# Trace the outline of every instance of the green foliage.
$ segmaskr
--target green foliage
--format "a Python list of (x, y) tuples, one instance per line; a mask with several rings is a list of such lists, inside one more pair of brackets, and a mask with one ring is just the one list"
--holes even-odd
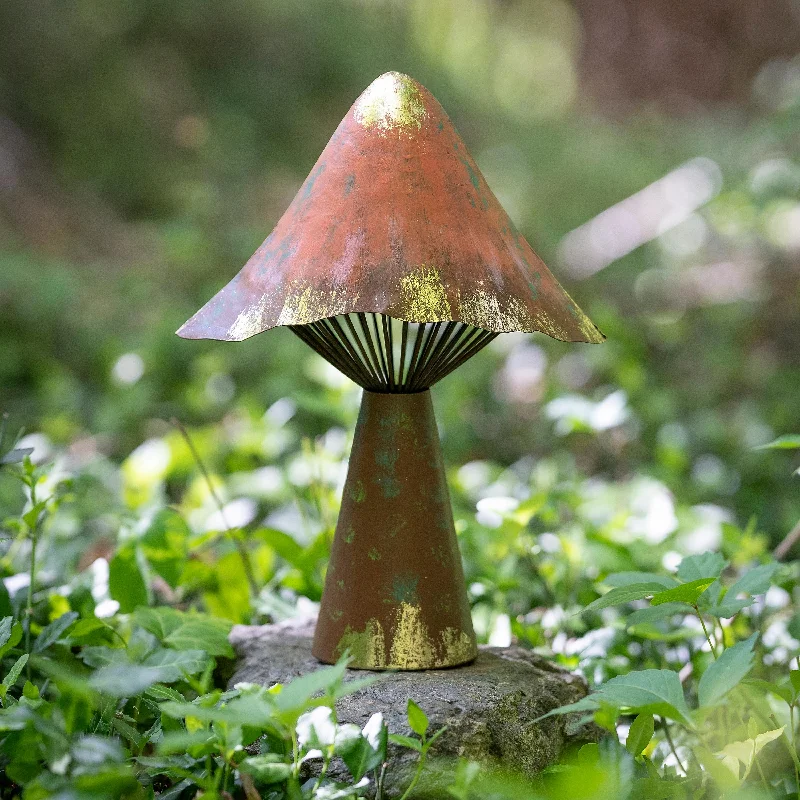
[(652, 740), (655, 730), (653, 713), (643, 712), (637, 715), (630, 727), (626, 741), (625, 746), (629, 753), (636, 758), (641, 756)]
[(750, 671), (753, 665), (754, 655), (753, 649), (758, 635), (753, 633), (747, 640), (739, 642), (725, 650), (704, 672), (698, 684), (698, 702), (701, 707), (716, 705), (724, 698), (726, 694), (735, 688)]
[[(184, 438), (165, 435), (171, 465), (146, 490), (157, 499), (171, 482), (182, 488), (168, 507), (155, 500), (141, 507), (126, 507), (124, 465), (118, 510), (107, 502), (101, 513), (118, 524), (117, 540), (105, 552), (107, 574), (96, 564), (79, 568), (63, 557), (65, 521), (79, 515), (81, 531), (99, 523), (96, 509), (81, 498), (97, 489), (86, 473), (60, 473), (24, 458), (3, 468), (25, 488), (25, 504), (4, 524), (12, 532), (5, 561), (9, 576), (29, 569), (27, 584), (8, 593), (9, 614), (0, 618), (0, 756), (6, 776), (29, 797), (92, 791), (96, 797), (205, 795), (296, 800), (385, 794), (387, 747), (410, 749), (417, 760), (402, 796), (424, 792), (428, 774), (445, 774), (453, 797), (599, 797), (716, 799), (720, 794), (757, 789), (779, 796), (780, 786), (795, 787), (797, 705), (800, 700), (800, 669), (789, 669), (789, 658), (798, 654), (792, 605), (774, 600), (797, 590), (798, 569), (771, 562), (753, 526), (718, 525), (720, 550), (690, 553), (666, 573), (660, 565), (697, 528), (696, 510), (676, 505), (676, 528), (655, 545), (637, 543), (628, 526), (637, 504), (659, 485), (607, 486), (599, 496), (575, 470), (552, 461), (515, 473), (486, 465), (482, 484), (469, 488), (454, 474), (454, 496), (478, 634), (485, 639), (499, 631), (504, 617), (519, 643), (542, 649), (564, 665), (593, 677), (597, 685), (587, 698), (548, 714), (541, 724), (580, 725), (592, 720), (608, 732), (608, 739), (565, 757), (537, 782), (482, 771), (469, 763), (436, 763), (436, 744), (444, 730), (430, 731), (426, 713), (409, 699), (406, 730), (390, 733), (378, 715), (362, 729), (337, 722), (336, 701), (370, 680), (343, 681), (345, 661), (277, 687), (225, 686), (231, 626), (241, 620), (258, 622), (290, 616), (320, 597), (323, 564), (336, 512), (333, 490), (320, 484), (306, 497), (300, 526), (281, 531), (268, 505), (236, 528), (227, 525), (237, 485), (252, 491), (257, 470), (199, 470), (196, 458), (217, 462), (216, 449), (186, 454)], [(484, 521), (469, 510), (487, 488), (519, 499)], [(296, 462), (309, 474), (337, 461), (321, 447), (305, 449)], [(351, 777), (345, 784), (330, 781), (330, 766), (338, 758)], [(246, 445), (238, 442), (227, 450), (231, 459)], [(192, 433), (199, 450), (209, 434)], [(248, 573), (260, 584), (254, 595), (248, 586)], [(601, 516), (588, 498), (608, 506)], [(32, 573), (32, 556), (47, 568)]]

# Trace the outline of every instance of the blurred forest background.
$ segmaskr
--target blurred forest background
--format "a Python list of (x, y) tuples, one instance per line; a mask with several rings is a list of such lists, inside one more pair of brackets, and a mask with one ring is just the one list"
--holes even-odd
[[(792, 455), (753, 450), (800, 425), (800, 9), (792, 0), (579, 0), (303, 0), (242, 0), (218, 4), (200, 0), (81, 0), (68, 4), (37, 0), (0, 4), (0, 407), (44, 445), (83, 463), (97, 456), (119, 462), (141, 444), (167, 435), (171, 417), (224, 433), (269, 413), (304, 437), (351, 428), (358, 394), (285, 329), (236, 344), (181, 341), (173, 331), (232, 276), (272, 229), (353, 100), (380, 73), (398, 69), (422, 81), (444, 105), (510, 216), (568, 290), (609, 337), (603, 346), (568, 345), (537, 336), (506, 335), (434, 391), (448, 465), (532, 463), (553, 452), (596, 480), (621, 482), (648, 475), (687, 505), (744, 525), (752, 517), (776, 544), (800, 520), (800, 494), (790, 478)], [(226, 470), (252, 469), (270, 461), (270, 448), (228, 451)], [(660, 494), (648, 514), (671, 514)]]

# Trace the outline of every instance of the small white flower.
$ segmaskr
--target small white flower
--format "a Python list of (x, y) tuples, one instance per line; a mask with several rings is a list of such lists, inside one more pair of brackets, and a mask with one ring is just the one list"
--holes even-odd
[(514, 511), (519, 505), (519, 500), (506, 496), (497, 496), (493, 497), (487, 497), (478, 501), (476, 505), (477, 510), (476, 517), (477, 521), (481, 524), (491, 528), (498, 528), (502, 523), (505, 515)]
[(378, 712), (372, 715), (366, 724), (363, 729), (363, 734), (372, 748), (375, 750), (379, 749), (381, 732), (384, 724), (384, 718), (382, 713)]
[(248, 525), (256, 516), (258, 509), (256, 502), (250, 498), (238, 498), (227, 503), (221, 511), (217, 510), (209, 515), (205, 527), (207, 531), (214, 531), (223, 530), (229, 527), (238, 528)]
[(334, 723), (331, 709), (325, 706), (318, 706), (301, 716), (298, 720), (296, 730), (299, 744), (304, 747), (310, 745), (314, 747), (328, 747), (334, 743), (336, 732), (336, 727)]
[(335, 735), (335, 747), (338, 752), (345, 752), (357, 742), (361, 737), (361, 729), (356, 725), (351, 723), (347, 723), (338, 726)]
[(777, 586), (770, 586), (764, 598), (764, 604), (768, 607), (778, 609), (783, 608), (789, 605), (791, 601), (791, 597), (787, 591)]
[(511, 644), (512, 632), (510, 619), (507, 614), (498, 614), (495, 619), (488, 639), (488, 644), (492, 646), (503, 647), (507, 647)]
[(50, 764), (50, 768), (53, 773), (57, 775), (65, 775), (71, 760), (70, 754), (66, 754)]
[(112, 599), (105, 599), (98, 603), (95, 608), (95, 616), (99, 618), (108, 618), (114, 616), (119, 609), (119, 603)]

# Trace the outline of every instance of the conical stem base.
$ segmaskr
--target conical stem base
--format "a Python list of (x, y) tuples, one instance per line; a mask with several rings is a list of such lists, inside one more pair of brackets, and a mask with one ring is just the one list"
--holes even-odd
[(364, 391), (313, 647), (313, 654), (323, 662), (334, 663), (347, 649), (353, 658), (352, 667), (368, 669), (425, 669), (455, 666), (473, 660), (477, 652), (435, 420), (429, 391), (412, 394), (386, 394)]

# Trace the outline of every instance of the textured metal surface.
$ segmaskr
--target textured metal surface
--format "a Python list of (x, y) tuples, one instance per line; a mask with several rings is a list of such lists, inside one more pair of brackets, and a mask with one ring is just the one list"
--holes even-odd
[(430, 394), (426, 391), (413, 394), (375, 393), (364, 391), (313, 647), (313, 654), (323, 662), (333, 663), (348, 649), (354, 660), (351, 666), (369, 669), (423, 669), (458, 665), (472, 660), (477, 652)]
[(306, 325), (291, 327), (294, 333), (349, 378), (369, 391), (405, 393), (427, 389), (472, 357), (498, 335), (460, 322), (409, 323), (378, 314), (354, 314), (328, 318)]
[(305, 325), (322, 319), (357, 312), (380, 313), (411, 322), (459, 321), (489, 331), (538, 331), (565, 341), (601, 342), (604, 337), (564, 291), (505, 213), (443, 109), (427, 90), (408, 76), (389, 72), (371, 83), (346, 115), (284, 216), (243, 269), (177, 332), (183, 337), (240, 341), (277, 325)]

